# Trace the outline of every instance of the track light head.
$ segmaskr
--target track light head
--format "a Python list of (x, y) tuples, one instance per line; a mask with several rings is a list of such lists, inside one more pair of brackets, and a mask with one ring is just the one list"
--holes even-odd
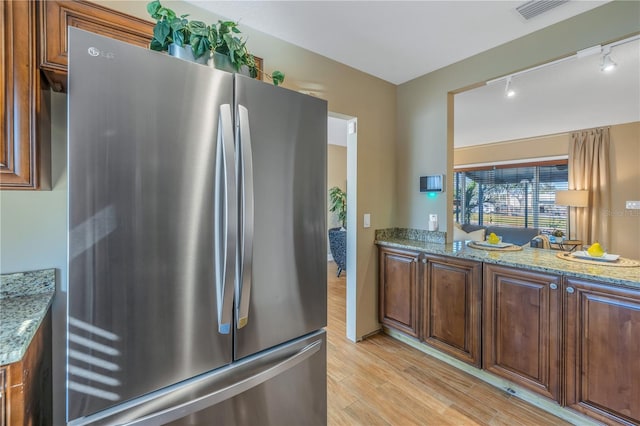
[(617, 64), (611, 59), (610, 54), (610, 48), (608, 47), (604, 49), (602, 58), (601, 67), (601, 71), (606, 72), (610, 72), (614, 70), (616, 68)]
[(517, 94), (516, 93), (512, 86), (512, 78), (511, 76), (507, 78), (507, 79), (505, 87), (505, 96), (509, 98), (513, 97)]

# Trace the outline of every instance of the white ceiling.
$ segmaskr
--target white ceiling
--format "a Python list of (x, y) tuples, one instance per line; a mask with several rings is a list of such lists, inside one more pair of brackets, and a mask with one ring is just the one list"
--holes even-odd
[[(514, 9), (526, 1), (451, 0), (447, 1), (305, 1), (212, 1), (186, 0), (216, 14), (294, 44), (395, 84), (400, 84), (607, 3), (609, 0), (572, 0), (527, 21)], [(483, 87), (455, 96), (455, 146), (459, 147), (563, 132), (585, 128), (640, 120), (639, 42), (614, 48), (612, 56), (620, 65), (613, 75), (603, 75), (599, 70), (599, 55), (569, 61), (516, 77), (513, 82), (520, 92), (516, 98), (508, 99), (503, 98), (504, 82)], [(329, 143), (345, 144), (339, 137), (344, 123), (329, 121)]]
[(504, 94), (506, 81), (501, 81), (458, 94), (454, 97), (454, 147), (460, 147), (547, 135), (595, 127), (640, 121), (640, 41), (634, 41), (611, 48), (611, 57), (618, 65), (614, 71), (607, 73), (600, 70), (601, 54), (579, 58), (574, 58), (513, 77), (512, 86), (517, 92), (516, 96), (507, 99)]
[(188, 0), (189, 2), (247, 26), (294, 44), (395, 84), (400, 84), (515, 39), (604, 4), (606, 0), (570, 1), (527, 21), (514, 9), (525, 1), (321, 1), (206, 1)]

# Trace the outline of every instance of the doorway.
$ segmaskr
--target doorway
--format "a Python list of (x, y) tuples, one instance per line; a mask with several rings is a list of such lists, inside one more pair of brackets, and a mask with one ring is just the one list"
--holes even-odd
[[(327, 189), (337, 186), (347, 193), (346, 260), (346, 270), (341, 274), (346, 274), (346, 296), (344, 303), (346, 310), (346, 337), (355, 342), (356, 338), (356, 293), (357, 273), (356, 269), (357, 193), (357, 118), (337, 113), (329, 112), (328, 127), (328, 154)], [(329, 205), (327, 211), (327, 222), (328, 228), (339, 226), (335, 213), (328, 212)], [(330, 261), (330, 250), (328, 246), (328, 261)]]

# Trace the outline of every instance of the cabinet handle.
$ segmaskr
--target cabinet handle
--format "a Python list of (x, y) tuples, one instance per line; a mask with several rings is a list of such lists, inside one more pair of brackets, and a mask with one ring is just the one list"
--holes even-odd
[(554, 283), (550, 283), (550, 289), (555, 290), (557, 289), (557, 285)]
[(567, 287), (566, 290), (566, 292), (570, 294), (574, 293), (574, 291), (575, 291), (573, 287)]

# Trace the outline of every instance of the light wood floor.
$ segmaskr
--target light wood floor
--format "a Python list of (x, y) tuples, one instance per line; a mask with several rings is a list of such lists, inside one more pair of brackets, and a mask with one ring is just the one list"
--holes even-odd
[(345, 338), (345, 315), (346, 283), (345, 274), (336, 279), (336, 263), (328, 262), (328, 425), (335, 425), (526, 425), (568, 425), (568, 423), (479, 380), (384, 334), (376, 335), (356, 344)]

